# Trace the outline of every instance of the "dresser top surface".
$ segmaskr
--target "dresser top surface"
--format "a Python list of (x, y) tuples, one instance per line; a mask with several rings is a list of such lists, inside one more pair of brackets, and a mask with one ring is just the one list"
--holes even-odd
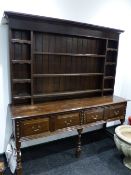
[(83, 109), (87, 108), (100, 106), (105, 105), (115, 104), (120, 103), (128, 101), (127, 100), (120, 97), (114, 96), (106, 96), (104, 97), (86, 98), (73, 99), (63, 100), (48, 102), (32, 105), (13, 106), (10, 106), (10, 108), (12, 119), (23, 118), (32, 116), (36, 116), (54, 114), (61, 113), (70, 111), (74, 111)]

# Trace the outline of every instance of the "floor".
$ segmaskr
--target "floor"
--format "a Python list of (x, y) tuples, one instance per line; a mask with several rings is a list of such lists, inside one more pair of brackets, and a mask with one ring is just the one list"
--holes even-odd
[[(117, 150), (114, 143), (113, 139), (106, 134), (103, 130), (98, 130), (100, 131), (83, 134), (82, 139), (82, 152), (80, 158), (76, 158), (74, 154), (75, 150), (76, 140), (77, 140), (76, 136), (48, 143), (35, 146), (28, 148), (22, 150), (23, 171), (23, 175), (131, 175), (131, 171), (123, 165), (122, 161), (123, 157)], [(7, 168), (4, 175), (9, 175), (11, 174), (8, 168)]]

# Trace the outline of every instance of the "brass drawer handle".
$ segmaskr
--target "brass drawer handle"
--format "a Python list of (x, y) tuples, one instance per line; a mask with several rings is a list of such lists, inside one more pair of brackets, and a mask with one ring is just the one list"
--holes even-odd
[(94, 115), (91, 116), (95, 121), (98, 117), (98, 115), (92, 116)]
[(32, 130), (35, 132), (39, 131), (41, 128), (41, 126), (40, 125), (36, 126), (38, 127), (32, 126)]
[(118, 111), (114, 111), (114, 114), (117, 115), (119, 114), (119, 109)]
[(72, 122), (72, 120), (68, 120), (70, 121), (65, 121), (63, 122), (67, 125), (65, 126), (70, 126)]

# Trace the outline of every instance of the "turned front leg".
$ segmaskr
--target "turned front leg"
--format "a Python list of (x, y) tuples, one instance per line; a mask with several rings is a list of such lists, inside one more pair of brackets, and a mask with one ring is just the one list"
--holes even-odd
[[(123, 118), (121, 118), (120, 121), (122, 125), (123, 125), (125, 121), (125, 117)], [(125, 103), (124, 113), (124, 117), (126, 114), (126, 109), (127, 103)]]
[(21, 152), (20, 147), (21, 149), (20, 135), (20, 128), (19, 121), (16, 121), (15, 126), (15, 133), (16, 137), (15, 135), (16, 147), (16, 152), (17, 156), (16, 159), (17, 163), (16, 168), (16, 174), (18, 175), (22, 175), (22, 169), (21, 156)]
[(103, 124), (103, 128), (105, 131), (106, 127), (106, 123)]
[(120, 119), (121, 124), (124, 124), (125, 120), (126, 119)]
[(15, 144), (17, 145), (16, 148), (17, 157), (16, 162), (17, 160), (16, 173), (18, 175), (22, 175), (22, 168), (21, 157), (20, 144), (20, 143)]
[(81, 136), (83, 129), (82, 127), (81, 129), (79, 129), (77, 130), (78, 134), (78, 139), (76, 151), (76, 157), (79, 157), (82, 149), (81, 148)]

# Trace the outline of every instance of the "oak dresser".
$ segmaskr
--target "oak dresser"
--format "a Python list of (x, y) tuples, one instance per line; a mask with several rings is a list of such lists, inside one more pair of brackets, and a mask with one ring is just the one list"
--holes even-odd
[(22, 174), (21, 152), (20, 150), (22, 141), (34, 139), (62, 132), (76, 130), (78, 131), (78, 139), (76, 151), (76, 156), (79, 157), (81, 150), (81, 136), (83, 129), (89, 127), (101, 124), (105, 127), (106, 123), (109, 121), (120, 120), (122, 124), (125, 118), (125, 114), (127, 102), (125, 99), (113, 95), (118, 52), (119, 36), (122, 31), (115, 29), (77, 22), (39, 16), (10, 12), (5, 12), (5, 17), (9, 26), (10, 65), (11, 98), (11, 103), (9, 106), (10, 112), (12, 119), (14, 136), (16, 144), (17, 158), (17, 167), (16, 171), (18, 175)]

